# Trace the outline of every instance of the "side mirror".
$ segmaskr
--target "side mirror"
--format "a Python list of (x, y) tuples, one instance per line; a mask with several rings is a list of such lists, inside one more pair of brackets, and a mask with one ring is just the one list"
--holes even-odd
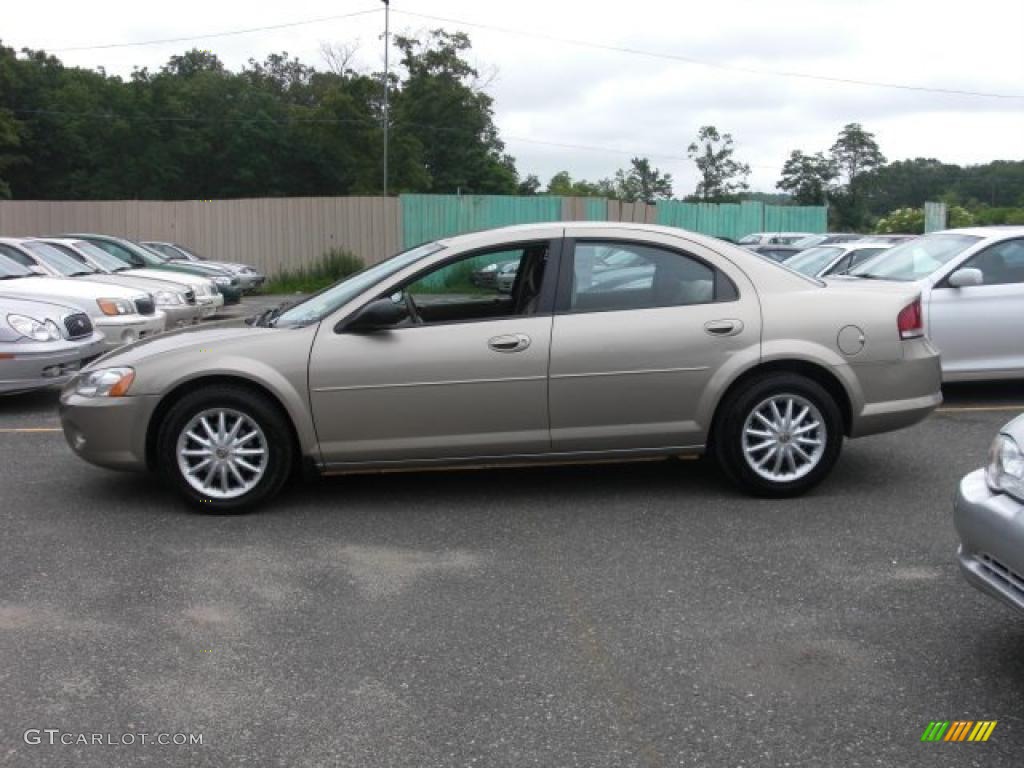
[(967, 267), (956, 270), (949, 277), (947, 281), (950, 287), (959, 288), (984, 285), (984, 277), (983, 273), (980, 269)]
[(388, 297), (380, 298), (367, 304), (345, 323), (344, 329), (353, 332), (363, 333), (386, 330), (396, 325), (406, 319), (409, 313), (401, 293)]

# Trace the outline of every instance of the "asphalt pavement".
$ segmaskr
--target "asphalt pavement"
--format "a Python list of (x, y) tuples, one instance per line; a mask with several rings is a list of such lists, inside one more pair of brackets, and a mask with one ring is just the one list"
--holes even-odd
[[(834, 474), (815, 492), (798, 500), (770, 501), (740, 497), (706, 461), (664, 461), (598, 466), (366, 475), (326, 479), (289, 489), (266, 510), (239, 517), (208, 517), (193, 513), (151, 477), (102, 471), (75, 458), (57, 430), (53, 392), (0, 398), (0, 765), (25, 766), (492, 766), (1018, 766), (1024, 745), (1024, 620), (966, 585), (956, 567), (950, 502), (959, 476), (981, 465), (996, 429), (1024, 406), (1021, 385), (950, 387), (944, 409), (911, 430), (848, 442)], [(986, 743), (921, 743), (930, 720), (998, 720)], [(201, 734), (202, 745), (141, 745), (140, 734)], [(102, 744), (59, 744), (80, 736), (102, 735)]]

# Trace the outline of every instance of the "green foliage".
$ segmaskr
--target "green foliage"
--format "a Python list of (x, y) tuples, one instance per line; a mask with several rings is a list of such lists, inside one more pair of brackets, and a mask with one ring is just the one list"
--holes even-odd
[(798, 150), (793, 150), (783, 166), (780, 179), (776, 187), (791, 194), (795, 203), (801, 205), (821, 205), (826, 203), (828, 190), (838, 176), (838, 169), (835, 162), (819, 152), (809, 156)]
[(750, 173), (749, 165), (736, 161), (733, 157), (735, 150), (733, 138), (729, 133), (720, 134), (715, 126), (702, 126), (698, 133), (697, 139), (688, 146), (688, 155), (696, 164), (700, 176), (695, 195), (703, 201), (722, 201), (750, 188), (746, 180)]
[[(379, 194), (383, 185), (382, 73), (358, 73), (343, 65), (321, 72), (284, 53), (270, 55), (262, 62), (251, 61), (238, 72), (228, 71), (214, 54), (196, 49), (173, 56), (157, 71), (138, 69), (126, 80), (97, 71), (68, 67), (40, 50), (21, 52), (0, 45), (0, 86), (4, 110), (0, 112), (0, 188), (21, 199), (202, 199), (261, 196)], [(513, 158), (506, 154), (494, 124), (492, 99), (477, 85), (476, 72), (466, 61), (471, 46), (466, 35), (434, 31), (421, 39), (395, 38), (402, 53), (401, 69), (390, 77), (389, 191), (456, 192), (515, 194), (519, 181)]]
[(981, 205), (974, 212), (974, 217), (976, 225), (1024, 225), (1024, 208), (1016, 207), (990, 207), (986, 205)]
[(330, 248), (310, 268), (284, 269), (270, 276), (262, 288), (262, 292), (272, 294), (303, 293), (313, 293), (363, 269), (364, 265), (361, 259), (350, 252), (337, 248)]
[(672, 175), (651, 166), (649, 159), (636, 157), (631, 160), (629, 169), (619, 169), (613, 179), (603, 179), (597, 182), (590, 182), (583, 180), (574, 181), (568, 171), (562, 171), (555, 174), (548, 183), (546, 193), (552, 195), (586, 197), (602, 197), (630, 202), (641, 202), (652, 203), (659, 199), (670, 199), (672, 195)]
[(922, 234), (924, 230), (924, 213), (923, 208), (901, 208), (893, 211), (888, 215), (877, 222), (875, 231), (879, 233), (892, 234)]
[[(877, 233), (892, 234), (920, 234), (924, 232), (925, 217), (923, 208), (904, 207), (894, 210), (877, 222), (875, 229)], [(958, 206), (947, 207), (947, 228), (965, 227), (973, 225), (975, 221), (971, 213), (962, 207)]]

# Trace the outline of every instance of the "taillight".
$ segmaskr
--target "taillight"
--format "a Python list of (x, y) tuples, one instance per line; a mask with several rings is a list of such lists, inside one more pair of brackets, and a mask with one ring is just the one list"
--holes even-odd
[(916, 338), (924, 335), (923, 319), (921, 299), (917, 298), (914, 302), (902, 309), (898, 315), (897, 320), (898, 331), (901, 338), (904, 339)]

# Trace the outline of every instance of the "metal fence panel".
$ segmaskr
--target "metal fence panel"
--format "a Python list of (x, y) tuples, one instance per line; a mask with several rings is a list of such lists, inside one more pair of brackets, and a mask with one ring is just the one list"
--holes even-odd
[(445, 195), (405, 194), (400, 197), (402, 210), (403, 244), (407, 248), (436, 239), (463, 233), (516, 224), (562, 220), (562, 197), (553, 196)]
[(937, 202), (924, 202), (924, 232), (928, 233), (945, 229), (947, 228), (947, 207), (945, 203)]
[(794, 206), (764, 205), (764, 224), (761, 231), (768, 232), (798, 232), (823, 233), (827, 231), (827, 209), (823, 206)]

